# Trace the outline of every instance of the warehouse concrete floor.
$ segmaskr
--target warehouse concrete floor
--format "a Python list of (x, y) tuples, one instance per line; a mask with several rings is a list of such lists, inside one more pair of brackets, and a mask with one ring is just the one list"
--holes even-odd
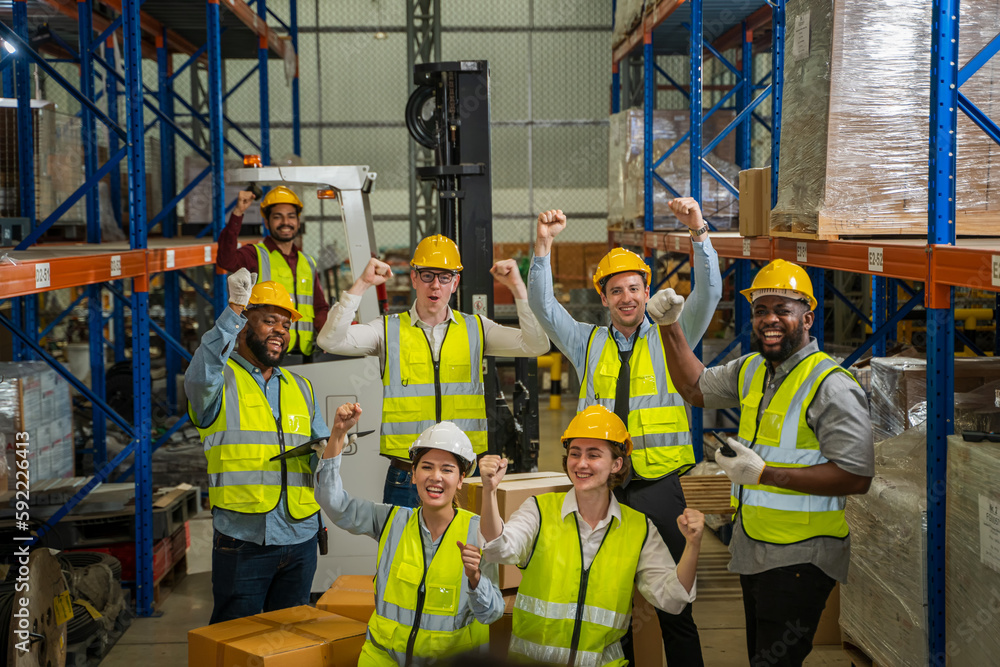
[[(188, 574), (161, 604), (162, 615), (152, 618), (136, 619), (102, 663), (102, 667), (132, 667), (138, 663), (155, 667), (184, 665), (187, 660), (187, 631), (208, 624), (212, 608), (211, 581), (211, 515), (204, 511), (191, 522), (192, 545), (188, 557)], [(699, 590), (703, 596), (695, 602), (694, 612), (700, 633), (706, 666), (714, 667), (733, 667), (746, 665), (744, 621), (738, 578), (725, 570), (728, 551), (711, 532), (707, 532), (699, 565)], [(539, 469), (560, 471), (562, 451), (558, 438), (575, 412), (575, 401), (565, 401), (563, 410), (552, 411), (542, 404), (540, 412), (540, 450)], [(851, 662), (839, 646), (818, 646), (804, 664), (810, 667), (849, 666)]]

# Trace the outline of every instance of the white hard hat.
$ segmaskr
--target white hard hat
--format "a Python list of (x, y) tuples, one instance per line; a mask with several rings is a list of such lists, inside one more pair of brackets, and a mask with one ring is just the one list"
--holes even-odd
[(469, 438), (457, 425), (449, 421), (443, 421), (432, 426), (423, 431), (414, 442), (409, 449), (411, 460), (416, 452), (421, 449), (438, 449), (449, 452), (466, 461), (470, 469), (475, 464), (476, 456)]

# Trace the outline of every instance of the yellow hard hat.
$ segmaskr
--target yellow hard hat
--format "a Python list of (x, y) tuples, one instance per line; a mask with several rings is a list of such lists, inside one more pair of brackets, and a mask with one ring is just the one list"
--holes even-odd
[(273, 281), (264, 281), (256, 284), (253, 288), (249, 299), (248, 306), (257, 306), (270, 305), (282, 308), (288, 311), (292, 322), (298, 321), (302, 316), (294, 307), (294, 303), (284, 286), (277, 282)]
[(563, 433), (562, 440), (564, 447), (568, 447), (569, 441), (576, 438), (590, 438), (606, 440), (615, 443), (628, 457), (631, 453), (633, 447), (631, 438), (623, 422), (617, 415), (601, 405), (592, 405), (576, 415)]
[(808, 301), (811, 310), (816, 309), (817, 301), (813, 294), (813, 289), (811, 281), (806, 270), (795, 264), (782, 259), (775, 259), (758, 272), (750, 288), (740, 291), (752, 304), (755, 297), (772, 295), (795, 299)]
[(441, 234), (425, 237), (417, 246), (410, 264), (414, 267), (421, 267), (441, 269), (455, 272), (462, 271), (463, 268), (458, 247), (453, 240)]
[(605, 255), (600, 261), (593, 277), (593, 283), (598, 293), (602, 293), (602, 283), (615, 274), (626, 272), (639, 272), (643, 274), (646, 286), (650, 285), (651, 272), (649, 267), (639, 255), (623, 248), (615, 248)]
[(271, 206), (278, 204), (291, 204), (297, 207), (299, 213), (303, 208), (302, 202), (299, 198), (292, 190), (284, 186), (277, 186), (268, 192), (261, 201), (260, 206), (263, 216), (267, 215), (266, 209)]

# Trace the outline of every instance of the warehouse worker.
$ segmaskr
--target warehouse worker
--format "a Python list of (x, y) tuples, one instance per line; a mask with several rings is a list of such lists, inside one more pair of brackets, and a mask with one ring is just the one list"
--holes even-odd
[(314, 497), (312, 470), (316, 457), (298, 457), (271, 463), (272, 456), (314, 439), (329, 437), (309, 380), (279, 367), (288, 349), (291, 325), (299, 316), (287, 291), (275, 281), (257, 283), (255, 276), (243, 268), (228, 276), (229, 305), (202, 339), (185, 375), (185, 390), (190, 401), (189, 414), (204, 443), (207, 458), (214, 531), (212, 560), (213, 610), (211, 623), (309, 603), (312, 580), (316, 569), (320, 508)]
[(289, 355), (303, 355), (305, 361), (310, 361), (314, 348), (315, 332), (320, 330), (326, 322), (329, 308), (315, 260), (293, 244), (301, 229), (302, 202), (292, 190), (284, 186), (276, 186), (264, 196), (260, 204), (268, 234), (261, 243), (237, 247), (243, 216), (254, 200), (254, 194), (248, 191), (241, 191), (228, 223), (219, 235), (217, 265), (230, 273), (242, 268), (257, 273), (259, 282), (272, 280), (281, 284), (292, 297), (295, 308), (302, 317), (294, 323), (290, 332)]
[[(662, 308), (663, 291), (650, 298), (651, 271), (640, 256), (621, 248), (611, 250), (599, 263), (592, 281), (611, 317), (609, 327), (575, 321), (556, 299), (553, 290), (549, 256), (554, 238), (567, 226), (563, 211), (549, 210), (538, 216), (534, 257), (529, 275), (529, 303), (545, 332), (574, 365), (581, 383), (578, 412), (593, 404), (604, 405), (626, 423), (636, 448), (631, 455), (632, 475), (614, 490), (618, 501), (649, 516), (666, 543), (674, 560), (679, 561), (686, 542), (675, 522), (687, 506), (678, 476), (694, 464), (694, 453), (683, 401), (670, 382), (658, 328), (646, 320), (647, 303), (652, 317)], [(698, 341), (707, 329), (721, 296), (721, 280), (717, 256), (711, 244), (698, 202), (690, 197), (671, 200), (670, 207), (679, 220), (690, 229), (695, 254), (691, 265), (695, 280), (689, 307), (679, 320), (690, 340)], [(669, 666), (702, 664), (700, 639), (689, 605), (676, 615), (657, 611)], [(626, 658), (632, 663), (631, 631), (622, 643)]]
[(628, 664), (620, 643), (630, 625), (634, 586), (654, 606), (676, 615), (694, 600), (697, 565), (705, 517), (694, 509), (684, 509), (675, 522), (686, 543), (677, 565), (652, 521), (638, 511), (618, 503), (611, 491), (628, 475), (633, 444), (622, 420), (601, 405), (592, 405), (576, 415), (561, 437), (566, 453), (562, 464), (574, 487), (566, 493), (546, 493), (527, 500), (504, 525), (498, 510), (496, 491), (504, 475), (507, 461), (497, 456), (484, 456), (480, 464), (483, 486), (481, 531), (486, 542), (483, 559), (518, 565), (524, 572), (515, 603), (510, 654), (545, 663), (602, 666)]
[[(662, 332), (673, 384), (690, 404), (712, 408), (741, 407), (738, 440), (729, 439), (732, 452), (719, 451), (715, 459), (733, 482), (734, 528), (729, 569), (741, 575), (750, 664), (799, 665), (810, 652), (815, 631), (828, 595), (837, 581), (846, 582), (850, 557), (850, 537), (845, 515), (846, 495), (867, 493), (874, 471), (873, 437), (865, 393), (850, 374), (819, 349), (815, 338), (808, 336), (817, 303), (807, 272), (797, 265), (778, 259), (763, 268), (743, 295), (752, 303), (752, 341), (756, 352), (719, 367), (705, 368), (691, 352), (680, 325), (670, 323)], [(674, 296), (664, 319), (675, 321), (684, 299)]]
[(448, 305), (457, 288), (463, 267), (456, 243), (441, 234), (422, 239), (411, 259), (410, 281), (417, 298), (408, 312), (379, 318), (366, 324), (351, 326), (363, 293), (371, 287), (385, 283), (392, 273), (389, 266), (373, 257), (353, 286), (342, 294), (317, 340), (319, 347), (330, 353), (349, 356), (378, 356), (382, 367), (383, 397), (380, 453), (391, 460), (382, 497), (385, 503), (415, 508), (418, 498), (412, 483), (408, 450), (414, 439), (431, 424), (445, 420), (454, 421), (469, 437), (478, 457), (488, 446), (482, 366), (484, 355), (511, 357), (535, 357), (549, 352), (549, 341), (527, 305), (527, 292), (514, 259), (497, 261), (489, 272), (513, 294), (521, 329), (498, 325), (485, 317), (458, 312)]
[(455, 495), (467, 473), (477, 464), (470, 439), (455, 425), (446, 421), (428, 427), (412, 444), (409, 452), (414, 468), (413, 476), (420, 502), (418, 510), (351, 497), (343, 488), (340, 472), (341, 454), (347, 433), (359, 420), (362, 410), (358, 403), (342, 405), (336, 412), (330, 442), (316, 471), (316, 495), (324, 510), (337, 526), (355, 535), (365, 534), (379, 542), (375, 580), (375, 610), (368, 624), (367, 636), (358, 665), (367, 666), (426, 664), (435, 659), (468, 652), (484, 654), (489, 648), (489, 624), (501, 618), (505, 605), (497, 583), (497, 568), (494, 564), (481, 573), (478, 540), (480, 516), (454, 506)]

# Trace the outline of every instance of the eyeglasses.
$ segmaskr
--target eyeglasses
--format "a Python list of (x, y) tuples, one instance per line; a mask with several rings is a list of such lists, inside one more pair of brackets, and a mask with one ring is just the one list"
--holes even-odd
[(429, 270), (421, 270), (417, 272), (422, 282), (429, 284), (433, 283), (436, 277), (441, 285), (446, 285), (450, 283), (456, 274), (451, 272), (437, 272)]

